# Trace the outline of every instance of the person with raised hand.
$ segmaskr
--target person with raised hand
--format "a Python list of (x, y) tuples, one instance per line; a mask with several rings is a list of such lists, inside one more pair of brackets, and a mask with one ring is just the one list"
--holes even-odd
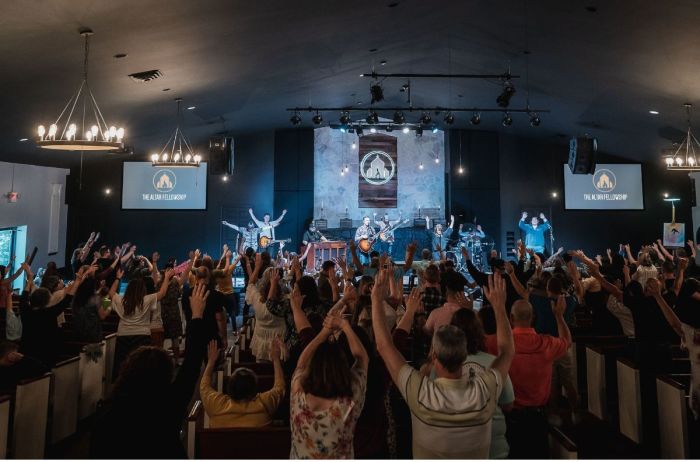
[[(354, 457), (353, 438), (356, 423), (361, 413), (364, 403), (366, 390), (368, 363), (368, 354), (348, 321), (340, 316), (328, 315), (325, 319), (321, 331), (306, 347), (300, 356), (292, 378), (290, 399), (292, 440), (291, 459), (318, 458), (329, 459)], [(348, 356), (342, 342), (336, 340), (336, 335), (342, 332), (349, 348), (351, 357)], [(302, 296), (299, 292), (293, 304), (300, 305)]]
[[(373, 328), (378, 350), (392, 378), (411, 410), (413, 429), (413, 458), (488, 458), (490, 445), (491, 421), (504, 378), (513, 356), (513, 344), (505, 313), (505, 284), (501, 278), (490, 278), (488, 290), (498, 321), (498, 345), (502, 349), (492, 366), (472, 377), (464, 376), (462, 366), (467, 356), (467, 340), (463, 331), (452, 325), (443, 326), (436, 330), (432, 343), (431, 361), (436, 373), (436, 379), (423, 376), (409, 365), (395, 346), (385, 322), (382, 302), (388, 287), (388, 272), (383, 268), (378, 275), (372, 294), (372, 306)], [(411, 314), (419, 310), (420, 298), (418, 291), (412, 291), (407, 302), (407, 320), (400, 323), (399, 329), (405, 329)]]
[(203, 406), (210, 419), (210, 428), (263, 427), (271, 424), (274, 415), (285, 393), (285, 383), (281, 360), (284, 348), (284, 344), (280, 337), (276, 337), (271, 340), (270, 350), (274, 371), (274, 384), (271, 389), (261, 393), (258, 392), (258, 378), (256, 373), (249, 368), (241, 367), (235, 370), (228, 382), (226, 393), (217, 392), (211, 385), (211, 380), (215, 365), (218, 360), (220, 351), (215, 340), (209, 343), (207, 364), (202, 375), (199, 388)]
[(197, 284), (188, 298), (193, 316), (187, 327), (187, 336), (184, 362), (173, 379), (173, 362), (162, 348), (151, 346), (142, 346), (131, 352), (124, 362), (118, 376), (111, 396), (97, 416), (91, 439), (89, 458), (131, 459), (135, 458), (154, 459), (159, 458), (184, 459), (186, 454), (179, 436), (183, 420), (195, 389), (209, 338), (204, 324), (203, 317), (209, 292), (204, 284)]

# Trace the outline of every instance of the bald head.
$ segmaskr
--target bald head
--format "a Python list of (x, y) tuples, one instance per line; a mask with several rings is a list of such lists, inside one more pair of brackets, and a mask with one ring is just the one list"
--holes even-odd
[(533, 309), (530, 303), (525, 300), (520, 299), (516, 301), (513, 305), (511, 311), (511, 319), (514, 326), (521, 327), (530, 327), (531, 325), (533, 314)]

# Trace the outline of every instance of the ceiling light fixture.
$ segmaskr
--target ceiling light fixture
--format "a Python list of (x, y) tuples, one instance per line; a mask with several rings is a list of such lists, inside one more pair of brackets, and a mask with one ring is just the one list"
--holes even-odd
[(430, 115), (428, 111), (424, 112), (420, 119), (420, 121), (422, 124), (427, 125), (431, 124), (432, 120), (431, 116)]
[(512, 125), (513, 121), (512, 117), (511, 116), (508, 112), (506, 112), (502, 120), (502, 124), (504, 127), (508, 127)]
[(455, 119), (455, 117), (453, 113), (452, 112), (448, 112), (444, 119), (445, 124), (450, 125), (451, 125), (454, 123)]
[(505, 108), (509, 106), (511, 98), (515, 94), (516, 90), (509, 77), (507, 77), (504, 81), (503, 85), (503, 89), (500, 95), (497, 97), (496, 102), (499, 107)]
[(297, 126), (301, 123), (302, 119), (300, 115), (296, 112), (290, 117), (290, 123), (295, 126)]
[(480, 113), (476, 112), (475, 112), (470, 119), (470, 123), (473, 125), (479, 125), (481, 121), (481, 117)]
[(196, 109), (196, 106), (191, 106), (187, 107), (187, 110), (192, 110)]
[(404, 134), (408, 134), (410, 130), (408, 127), (404, 127), (402, 130), (402, 131)]
[(373, 111), (369, 113), (366, 119), (366, 122), (369, 124), (377, 124), (379, 120), (378, 115), (376, 112)]
[(416, 137), (422, 137), (423, 133), (423, 128), (421, 127), (416, 127), (415, 132), (416, 130)]
[[(177, 106), (176, 127), (174, 132), (159, 153), (153, 153), (151, 156), (151, 162), (153, 167), (199, 167), (202, 157), (194, 152), (189, 142), (180, 128), (181, 114), (181, 106), (182, 98), (176, 98)], [(183, 144), (185, 150), (183, 153)]]
[[(75, 94), (70, 98), (58, 117), (47, 129), (44, 125), (38, 125), (37, 130), (38, 137), (37, 146), (45, 149), (83, 151), (105, 151), (123, 149), (124, 128), (108, 125), (103, 116), (89, 85), (88, 74), (89, 37), (94, 33), (88, 28), (81, 28), (80, 34), (84, 39), (83, 79)], [(75, 112), (76, 107), (82, 107), (82, 111)]]
[(359, 126), (355, 128), (356, 133), (358, 137), (363, 136), (363, 128), (360, 126)]
[(395, 124), (401, 124), (405, 123), (405, 116), (403, 112), (401, 111), (397, 111), (394, 113), (393, 120)]
[(316, 115), (313, 116), (312, 121), (315, 125), (319, 125), (323, 122), (323, 118), (319, 112), (317, 110)]
[[(668, 170), (695, 171), (700, 171), (700, 166), (698, 162), (697, 154), (700, 154), (700, 144), (692, 132), (691, 121), (691, 115), (692, 103), (685, 103), (684, 106), (686, 110), (687, 122), (687, 126), (686, 135), (684, 139), (673, 152), (672, 154), (663, 155), (666, 165)], [(698, 153), (695, 152), (697, 148)]]
[(375, 134), (377, 131), (378, 130), (374, 127), (371, 127), (370, 129), (370, 133)]
[(383, 90), (379, 82), (376, 82), (370, 86), (371, 102), (371, 104), (384, 100)]
[(659, 111), (653, 110), (648, 110), (649, 114), (654, 115), (659, 115)]
[(536, 113), (532, 113), (530, 117), (530, 125), (533, 127), (537, 127), (541, 124), (541, 120), (537, 114)]

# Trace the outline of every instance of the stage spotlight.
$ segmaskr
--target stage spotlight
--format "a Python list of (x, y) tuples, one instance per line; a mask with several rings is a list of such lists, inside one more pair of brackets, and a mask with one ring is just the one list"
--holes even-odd
[(223, 175), (222, 177), (222, 181), (225, 182), (227, 182), (229, 178), (228, 179), (228, 175)]
[(356, 144), (354, 141), (351, 145), (351, 147), (353, 150), (356, 149)]
[(474, 113), (470, 119), (470, 123), (473, 125), (479, 125), (481, 121), (481, 118), (480, 113)]
[(405, 117), (402, 111), (397, 111), (394, 113), (393, 120), (395, 124), (401, 124), (405, 123)]
[(436, 157), (434, 160), (435, 163), (438, 164), (439, 164), (440, 160), (439, 162), (439, 157)]
[(496, 101), (499, 107), (505, 108), (509, 106), (510, 100), (515, 93), (516, 92), (515, 88), (510, 80), (505, 80), (501, 94), (497, 97)]
[(504, 127), (508, 127), (512, 125), (513, 121), (513, 120), (510, 114), (506, 112), (502, 120), (502, 124)]
[(378, 130), (374, 127), (371, 127), (370, 129), (370, 133), (375, 134), (377, 131)]
[(299, 125), (300, 124), (302, 120), (301, 116), (297, 113), (295, 112), (290, 119), (291, 124), (295, 126)]
[(104, 193), (106, 195), (110, 195), (111, 193), (111, 188), (105, 188)]
[(323, 117), (317, 112), (315, 116), (313, 116), (312, 121), (315, 125), (320, 125), (323, 121)]
[(369, 124), (377, 124), (378, 122), (378, 116), (376, 112), (370, 112), (367, 117), (365, 121)]
[(404, 134), (408, 134), (410, 131), (409, 127), (404, 127), (402, 130), (402, 131)]
[(375, 83), (370, 86), (371, 100), (371, 104), (384, 100), (383, 90), (380, 84), (379, 83)]
[(444, 120), (445, 124), (450, 125), (451, 125), (454, 123), (455, 119), (455, 117), (453, 113), (449, 112), (445, 117)]
[(464, 172), (464, 170), (462, 166), (461, 165), (458, 169), (458, 173), (461, 174), (465, 173)]
[(344, 133), (348, 132), (348, 129), (346, 127), (342, 126), (341, 126), (339, 130), (342, 132), (340, 133)]
[(429, 113), (428, 112), (424, 112), (420, 119), (420, 122), (425, 125), (429, 125), (432, 121), (432, 119)]
[(350, 116), (348, 112), (342, 112), (340, 117), (339, 120), (340, 124), (344, 125), (348, 125), (351, 121)]
[(540, 125), (541, 121), (541, 120), (537, 114), (533, 113), (532, 112), (530, 119), (530, 125), (533, 127), (537, 127)]
[(392, 125), (388, 125), (385, 127), (385, 131), (387, 132), (391, 132), (393, 131), (393, 127)]
[(358, 137), (363, 136), (363, 128), (361, 126), (357, 126), (355, 130)]
[(416, 130), (416, 137), (422, 137), (423, 132), (423, 128), (421, 127), (417, 127)]
[(420, 162), (419, 167), (419, 169), (423, 170), (424, 168), (424, 166), (422, 162)]
[(432, 131), (433, 135), (434, 134), (438, 132), (438, 128), (437, 126), (433, 126)]
[(558, 196), (558, 195), (557, 191), (552, 191), (551, 193), (551, 197), (553, 198), (557, 198)]

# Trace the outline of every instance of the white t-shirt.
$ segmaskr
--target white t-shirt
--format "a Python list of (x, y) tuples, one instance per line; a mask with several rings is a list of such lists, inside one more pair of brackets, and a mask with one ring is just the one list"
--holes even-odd
[(162, 322), (160, 314), (160, 306), (157, 299), (157, 293), (145, 295), (141, 309), (137, 310), (128, 317), (125, 316), (122, 298), (119, 294), (115, 294), (112, 300), (112, 309), (117, 313), (120, 318), (117, 332), (117, 336), (147, 335), (151, 336), (151, 328), (162, 328)]
[(458, 379), (448, 379), (440, 378), (433, 380), (423, 376), (409, 365), (404, 365), (399, 374), (398, 387), (412, 413), (413, 437), (413, 459), (488, 459), (491, 441), (492, 419), (502, 388), (502, 381), (498, 372), (492, 369), (487, 369), (472, 376), (463, 376)]

